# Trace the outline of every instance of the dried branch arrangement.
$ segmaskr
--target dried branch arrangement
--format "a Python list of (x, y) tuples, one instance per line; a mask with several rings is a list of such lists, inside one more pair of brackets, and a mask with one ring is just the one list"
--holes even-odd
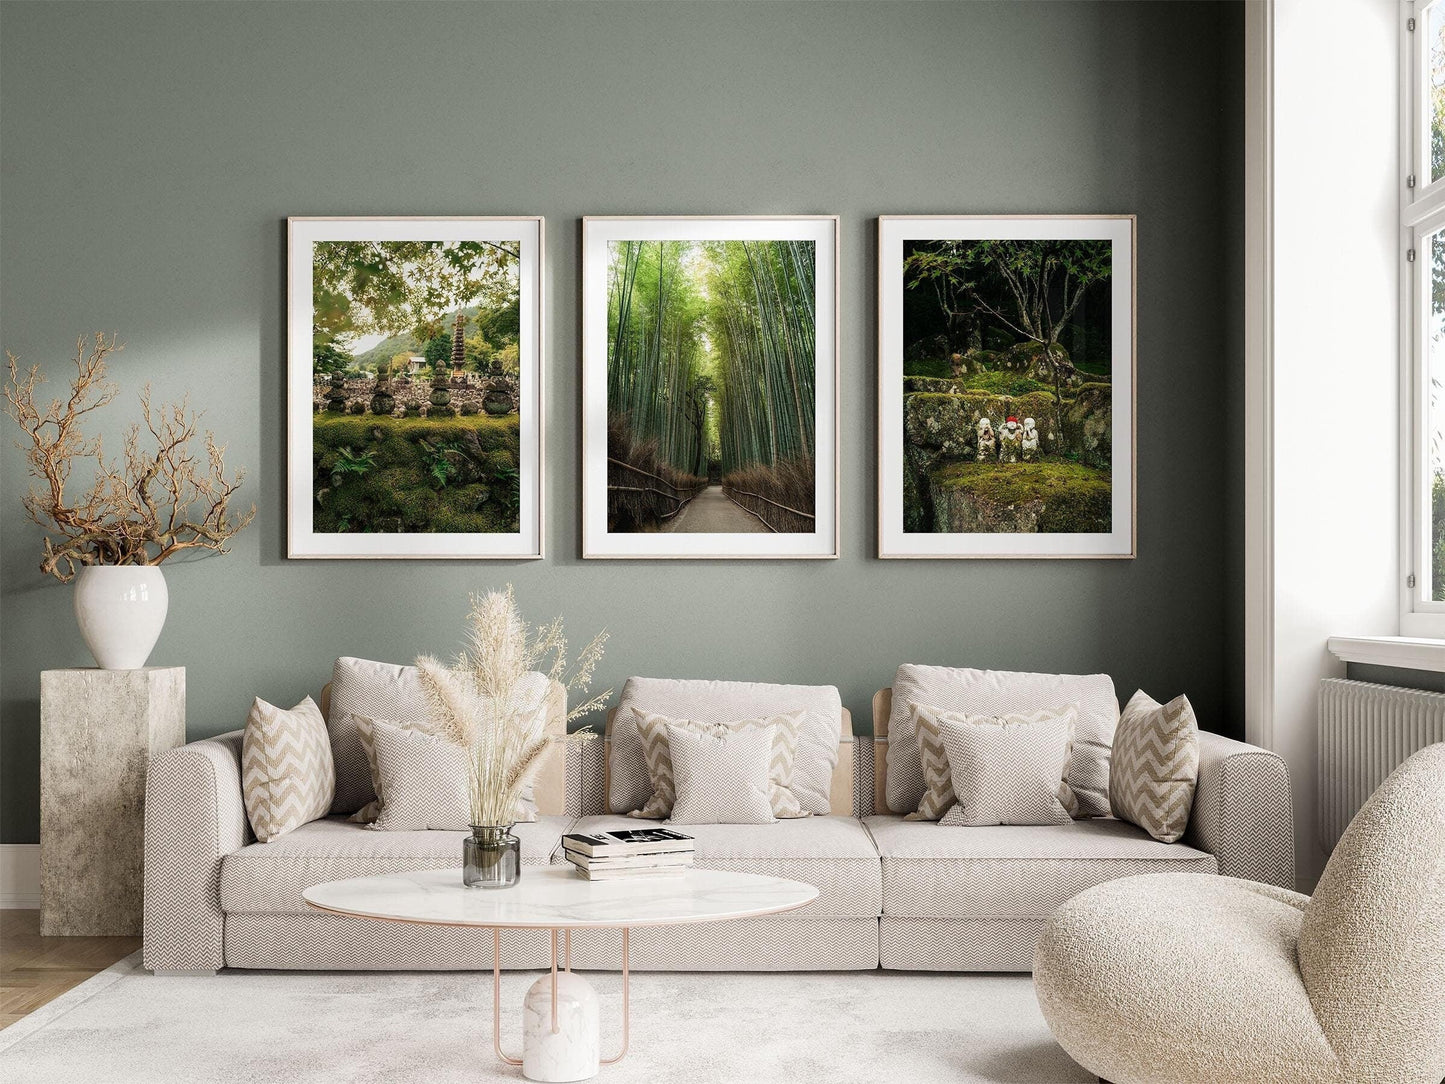
[[(27, 439), (16, 442), (24, 449), (33, 484), (23, 503), (30, 519), (47, 530), (41, 571), (66, 583), (85, 565), (157, 565), (187, 548), (225, 553), (227, 541), (251, 522), (256, 509), (233, 515), (229, 506), (244, 477), (244, 470), (227, 479), (223, 446), (216, 443), (211, 432), (199, 433), (200, 414), (190, 410), (188, 400), (153, 408), (148, 384), (140, 395), (143, 422), (127, 429), (119, 460), (106, 461), (99, 438), (87, 439), (80, 429), (85, 416), (113, 402), (118, 388), (106, 380), (106, 359), (124, 346), (99, 332), (91, 343), (78, 339), (69, 396), (42, 407), (35, 396), (44, 379), (38, 364), (21, 371), (17, 357), (6, 351), (8, 374), (4, 390), (5, 412), (21, 427)], [(78, 497), (66, 492), (74, 470), (82, 461), (94, 461), (94, 483)], [(154, 449), (142, 448), (142, 428)]]
[[(596, 635), (570, 667), (562, 618), (536, 628), (523, 620), (510, 585), (504, 590), (471, 596), (466, 645), (449, 667), (429, 655), (415, 660), (435, 731), (468, 751), (471, 821), (476, 826), (512, 824), (519, 797), (537, 772), (553, 734), (546, 731), (546, 689), (531, 695), (523, 683), (527, 675), (539, 671), (568, 690), (586, 691), (604, 651), (607, 632)], [(611, 696), (610, 689), (572, 709), (565, 718), (568, 722), (603, 707)]]

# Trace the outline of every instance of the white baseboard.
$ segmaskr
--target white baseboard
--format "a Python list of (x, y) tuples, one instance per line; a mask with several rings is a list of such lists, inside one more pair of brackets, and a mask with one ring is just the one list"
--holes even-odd
[(39, 844), (0, 844), (0, 909), (35, 909), (41, 906), (40, 849)]

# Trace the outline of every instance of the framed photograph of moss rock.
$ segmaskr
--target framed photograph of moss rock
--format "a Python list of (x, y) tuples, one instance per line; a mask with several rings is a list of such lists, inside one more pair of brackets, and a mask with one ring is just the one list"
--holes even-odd
[(1135, 216), (1027, 216), (886, 216), (879, 219), (879, 556), (886, 558), (1132, 558), (1135, 554)]
[(542, 292), (544, 223), (540, 217), (292, 218), (288, 221), (288, 556), (295, 558), (540, 558), (543, 544)]
[(836, 216), (683, 216), (675, 217), (588, 217), (583, 221), (583, 551), (587, 558), (832, 558), (838, 555), (837, 311), (838, 221)]

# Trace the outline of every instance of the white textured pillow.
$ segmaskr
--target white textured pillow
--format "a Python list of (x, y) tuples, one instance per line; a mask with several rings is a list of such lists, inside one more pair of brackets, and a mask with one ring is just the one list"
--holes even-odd
[(326, 725), (318, 707), (309, 696), (289, 711), (255, 698), (243, 732), (242, 763), (243, 801), (257, 840), (267, 843), (309, 822), (325, 817), (331, 807), (335, 782), (335, 771)]
[(773, 814), (780, 819), (795, 819), (809, 815), (791, 790), (802, 710), (765, 718), (722, 723), (704, 723), (691, 720), (676, 720), (634, 709), (633, 713), (652, 783), (653, 795), (642, 809), (629, 812), (629, 816), (644, 819), (666, 819), (671, 812), (676, 792), (669, 742), (669, 728), (677, 726), (699, 732), (707, 732), (719, 727), (735, 731), (771, 726), (775, 732), (770, 768), (770, 798)]
[(1068, 768), (1068, 782), (1078, 804), (1078, 818), (1109, 816), (1109, 758), (1119, 711), (1112, 680), (1107, 674), (1085, 675), (1045, 674), (906, 664), (899, 667), (894, 681), (888, 735), (886, 794), (888, 809), (905, 814), (917, 809), (925, 793), (921, 757), (908, 704), (925, 704), (972, 715), (994, 716), (1059, 709), (1071, 703), (1079, 708), (1074, 744)]
[(336, 784), (331, 813), (351, 815), (376, 799), (373, 776), (358, 730), (357, 716), (391, 721), (425, 728), (428, 715), (416, 668), (342, 656), (334, 663), (327, 723), (336, 770)]
[[(353, 822), (366, 824), (376, 821), (380, 808), (377, 769), (371, 734), (361, 726), (362, 719), (381, 719), (395, 726), (421, 733), (433, 733), (434, 725), (423, 702), (421, 717), (376, 714), (355, 710), (346, 715), (344, 724), (337, 726), (341, 718), (333, 705), (331, 730), (334, 749), (337, 736), (344, 733), (347, 747), (353, 742), (360, 751), (367, 770), (369, 799), (350, 818)], [(348, 695), (354, 699), (365, 689), (376, 701), (404, 704), (408, 696), (422, 697), (420, 680), (414, 667), (402, 667), (343, 658), (336, 664), (349, 663)], [(551, 684), (549, 677), (539, 672), (530, 672), (522, 677), (512, 697), (521, 711), (530, 713), (533, 734), (540, 734), (546, 727), (547, 699)], [(529, 782), (523, 789), (518, 809), (517, 821), (534, 821), (537, 815), (533, 783)]]
[(469, 827), (470, 811), (467, 753), (461, 747), (441, 737), (409, 729), (385, 721), (358, 717), (359, 730), (368, 736), (376, 761), (380, 810), (370, 827), (377, 830), (464, 830)]
[(631, 676), (620, 694), (607, 752), (609, 777), (608, 809), (619, 813), (642, 808), (653, 794), (650, 778), (631, 708), (635, 708), (672, 718), (714, 723), (767, 717), (801, 708), (806, 713), (799, 729), (799, 744), (791, 787), (805, 811), (821, 815), (831, 813), (832, 776), (838, 760), (842, 720), (842, 702), (837, 687), (776, 684), (698, 679), (662, 679)]
[(957, 802), (939, 821), (944, 826), (1037, 825), (1066, 824), (1072, 820), (1060, 797), (1061, 784), (1068, 764), (1075, 714), (1071, 708), (1061, 713), (1041, 712), (1031, 716), (1013, 715), (994, 718), (945, 715), (938, 720)]
[[(376, 720), (357, 715), (358, 735), (374, 768), (378, 798), (349, 819), (379, 830), (464, 830), (470, 826), (470, 789), (468, 752), (443, 737), (390, 720)], [(524, 799), (518, 801), (514, 815), (515, 823), (537, 820), (536, 805)]]
[(770, 795), (770, 765), (773, 757), (774, 727), (766, 726), (737, 730), (721, 726), (704, 729), (673, 725), (667, 727), (676, 793), (670, 822), (677, 824), (762, 824), (775, 822)]

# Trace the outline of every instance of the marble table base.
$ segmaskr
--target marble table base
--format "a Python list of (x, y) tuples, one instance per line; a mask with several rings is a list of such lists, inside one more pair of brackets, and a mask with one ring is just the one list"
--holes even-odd
[(551, 929), (551, 970), (529, 988), (523, 1003), (524, 1030), (523, 1057), (517, 1060), (504, 1053), (501, 1042), (501, 1005), (500, 928), (493, 928), (494, 998), (494, 1048), (500, 1060), (521, 1067), (526, 1079), (554, 1084), (585, 1080), (597, 1075), (601, 1066), (621, 1061), (628, 1049), (630, 1025), (629, 929), (622, 929), (623, 1033), (621, 1051), (613, 1058), (600, 1057), (600, 1001), (591, 983), (570, 971), (570, 929), (563, 929), (563, 967), (559, 972), (558, 929)]
[(522, 1071), (529, 1080), (547, 1082), (568, 1082), (588, 1079), (596, 1075), (600, 1067), (600, 1034), (599, 1001), (595, 990), (587, 980), (573, 973), (565, 971), (541, 977), (529, 990), (524, 1001), (524, 1046)]

